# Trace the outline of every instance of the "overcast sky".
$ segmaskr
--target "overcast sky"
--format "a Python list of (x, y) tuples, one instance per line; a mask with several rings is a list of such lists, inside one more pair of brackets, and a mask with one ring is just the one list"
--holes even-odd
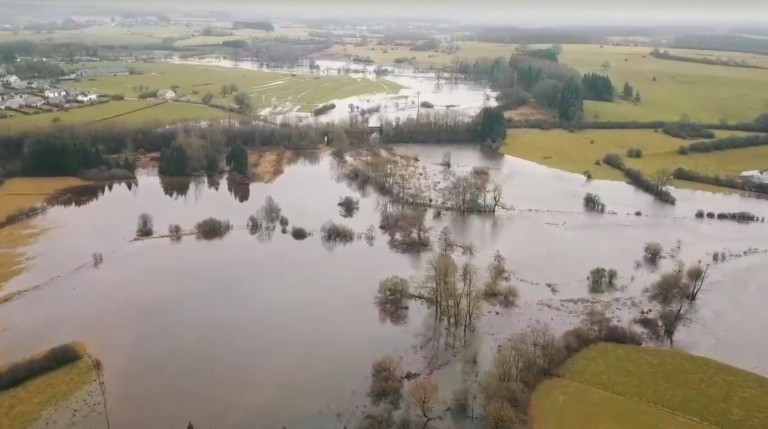
[(341, 0), (170, 0), (91, 0), (0, 0), (0, 2), (47, 3), (60, 7), (66, 4), (86, 5), (95, 8), (103, 8), (110, 4), (120, 8), (161, 9), (168, 12), (215, 10), (254, 14), (277, 15), (294, 14), (322, 16), (415, 17), (426, 19), (450, 19), (456, 21), (488, 22), (535, 26), (547, 25), (612, 24), (623, 25), (721, 23), (725, 24), (739, 22), (768, 23), (768, 0), (548, 0), (391, 0), (387, 1)]

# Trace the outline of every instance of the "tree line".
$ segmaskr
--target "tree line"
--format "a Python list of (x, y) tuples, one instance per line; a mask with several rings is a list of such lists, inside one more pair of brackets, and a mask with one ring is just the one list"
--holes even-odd
[(666, 189), (671, 173), (661, 170), (657, 172), (653, 180), (646, 177), (638, 170), (627, 167), (620, 156), (616, 154), (607, 154), (601, 162), (607, 165), (623, 172), (625, 176), (632, 185), (654, 196), (657, 200), (674, 205), (677, 199)]
[(660, 51), (657, 47), (649, 54), (652, 56), (661, 59), (677, 61), (688, 62), (711, 65), (718, 65), (722, 66), (746, 68), (765, 69), (762, 67), (751, 64), (745, 60), (737, 60), (733, 58), (721, 59), (723, 58), (717, 58), (713, 59), (704, 57), (698, 58), (672, 54), (668, 50)]

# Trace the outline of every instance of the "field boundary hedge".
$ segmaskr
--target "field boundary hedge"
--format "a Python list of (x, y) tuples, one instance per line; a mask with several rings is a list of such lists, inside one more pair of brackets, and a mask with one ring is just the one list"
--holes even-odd
[(658, 200), (665, 203), (673, 205), (676, 203), (676, 198), (667, 190), (659, 187), (646, 177), (638, 170), (626, 166), (623, 161), (620, 155), (611, 153), (605, 155), (602, 162), (607, 165), (613, 168), (623, 172), (625, 176), (632, 185), (641, 190), (653, 196)]
[(85, 347), (81, 344), (76, 342), (72, 342), (51, 348), (41, 353), (27, 357), (23, 359), (0, 368), (0, 392), (14, 388), (34, 378), (56, 370), (78, 361), (86, 356)]
[[(558, 120), (544, 119), (529, 119), (519, 120), (507, 118), (506, 123), (509, 128), (534, 128), (544, 130), (556, 129), (575, 130), (606, 129), (648, 129), (661, 130), (668, 124), (678, 124), (679, 121), (586, 121), (579, 123), (566, 122)], [(768, 127), (766, 126), (751, 122), (742, 122), (733, 124), (715, 123), (697, 123), (698, 126), (705, 129), (726, 131), (761, 132), (768, 133)]]
[(616, 395), (620, 397), (644, 404), (664, 411), (697, 424), (700, 424), (715, 429), (724, 429), (724, 428), (713, 423), (700, 419), (696, 417), (687, 415), (675, 410), (668, 408), (663, 405), (648, 400), (637, 398), (631, 395), (617, 391), (607, 387), (594, 385), (574, 377), (564, 376), (557, 377), (558, 378), (585, 386)]
[(692, 170), (679, 167), (673, 171), (673, 179), (683, 180), (718, 186), (730, 188), (739, 190), (764, 194), (768, 194), (768, 183), (762, 183), (733, 179), (717, 175), (715, 176), (708, 175)]
[(161, 102), (139, 108), (131, 111), (125, 112), (104, 118), (99, 119), (91, 122), (88, 124), (96, 124), (105, 121), (118, 118), (145, 110), (153, 108), (158, 106), (164, 104), (168, 103), (168, 101), (161, 101)]

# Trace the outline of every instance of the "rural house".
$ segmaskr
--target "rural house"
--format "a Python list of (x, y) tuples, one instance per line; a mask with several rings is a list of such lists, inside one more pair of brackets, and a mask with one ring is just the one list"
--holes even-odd
[(21, 108), (25, 107), (25, 100), (24, 100), (20, 98), (11, 98), (5, 102), (5, 108), (14, 109), (21, 109)]
[(76, 100), (83, 103), (87, 103), (97, 101), (99, 97), (98, 94), (90, 93), (86, 93), (88, 94), (81, 94), (76, 97)]
[(47, 101), (48, 105), (55, 107), (62, 107), (66, 105), (66, 99), (62, 97), (49, 97)]
[(26, 106), (34, 107), (38, 108), (43, 106), (45, 102), (42, 98), (35, 96), (28, 96), (24, 102)]
[(173, 100), (176, 98), (176, 94), (173, 90), (169, 89), (163, 89), (158, 91), (156, 96), (158, 100)]
[(4, 84), (8, 84), (9, 85), (20, 82), (20, 79), (15, 75), (8, 75), (4, 77), (3, 77), (1, 82)]

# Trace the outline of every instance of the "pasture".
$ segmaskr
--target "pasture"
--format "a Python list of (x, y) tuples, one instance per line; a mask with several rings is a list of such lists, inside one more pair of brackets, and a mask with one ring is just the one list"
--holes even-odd
[(586, 428), (656, 429), (702, 429), (708, 427), (652, 406), (596, 388), (564, 379), (552, 379), (544, 382), (535, 391), (532, 400), (530, 415), (534, 429), (557, 429), (573, 427)]
[[(559, 61), (574, 67), (581, 73), (594, 72), (609, 75), (619, 92), (626, 81), (640, 92), (642, 100), (638, 105), (622, 101), (608, 103), (589, 101), (585, 102), (585, 119), (592, 120), (636, 121), (657, 120), (677, 120), (685, 114), (695, 121), (713, 123), (725, 120), (730, 122), (751, 121), (761, 113), (768, 111), (768, 71), (764, 70), (701, 64), (658, 59), (648, 55), (653, 48), (603, 45), (565, 45)], [(670, 49), (670, 53), (688, 56), (743, 59), (755, 65), (768, 66), (768, 57), (748, 54)], [(604, 63), (609, 66), (605, 70)]]
[[(762, 429), (768, 427), (768, 379), (755, 374), (708, 359), (672, 350), (610, 344), (601, 344), (586, 349), (569, 360), (561, 370), (561, 376), (567, 380), (584, 384), (659, 409), (664, 409), (685, 417), (724, 429)], [(578, 401), (586, 405), (593, 395), (583, 394), (583, 390), (567, 387), (562, 394), (571, 401)], [(612, 400), (599, 407), (585, 407), (598, 412), (610, 414), (614, 402), (626, 402)], [(540, 393), (540, 401), (558, 396), (558, 385), (547, 387), (556, 391)], [(534, 409), (545, 405), (534, 400)], [(631, 419), (640, 419), (639, 414), (627, 416)], [(665, 426), (656, 427), (686, 427), (681, 425)], [(573, 407), (576, 413), (580, 407)]]
[[(310, 112), (320, 105), (333, 100), (360, 95), (385, 92), (398, 92), (401, 86), (386, 80), (375, 80), (350, 76), (318, 76), (258, 71), (239, 68), (202, 65), (163, 63), (129, 63), (124, 65), (132, 67), (141, 73), (127, 76), (107, 76), (67, 84), (78, 89), (108, 94), (122, 94), (129, 98), (136, 98), (142, 91), (177, 87), (179, 96), (192, 101), (200, 102), (205, 94), (209, 92), (214, 95), (212, 104), (225, 106), (233, 103), (233, 95), (222, 96), (221, 86), (233, 84), (240, 90), (250, 95), (254, 113), (264, 109), (270, 109), (275, 112), (287, 112), (297, 108), (301, 111)], [(97, 63), (102, 66), (106, 63)]]
[[(502, 148), (503, 153), (555, 168), (576, 173), (590, 172), (595, 179), (624, 180), (622, 173), (606, 165), (596, 165), (596, 160), (601, 160), (607, 153), (615, 153), (622, 156), (626, 165), (650, 175), (661, 169), (673, 170), (678, 167), (684, 167), (712, 175), (716, 174), (730, 176), (734, 176), (746, 170), (768, 168), (768, 147), (757, 147), (706, 153), (692, 153), (688, 155), (681, 155), (677, 153), (679, 146), (690, 144), (690, 141), (673, 138), (659, 131), (647, 130), (583, 130), (572, 133), (564, 130), (512, 129), (509, 133), (506, 143)], [(643, 158), (627, 158), (626, 153), (628, 148), (640, 148), (643, 152)], [(674, 186), (687, 188), (702, 189), (701, 184), (677, 180)], [(722, 131), (717, 131), (717, 137), (726, 137), (745, 133)], [(706, 186), (706, 190), (723, 189)]]

